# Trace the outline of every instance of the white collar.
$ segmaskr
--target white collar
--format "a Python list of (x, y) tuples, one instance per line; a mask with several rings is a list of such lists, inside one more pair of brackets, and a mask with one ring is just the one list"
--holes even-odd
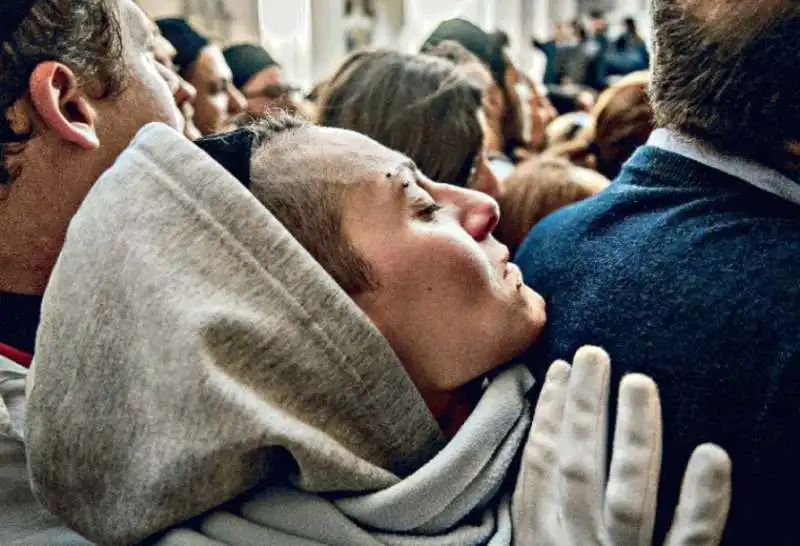
[(655, 129), (648, 140), (648, 145), (683, 156), (742, 180), (752, 185), (796, 204), (800, 204), (800, 184), (777, 171), (752, 161), (739, 157), (727, 155), (702, 146), (683, 136), (678, 132), (667, 129)]

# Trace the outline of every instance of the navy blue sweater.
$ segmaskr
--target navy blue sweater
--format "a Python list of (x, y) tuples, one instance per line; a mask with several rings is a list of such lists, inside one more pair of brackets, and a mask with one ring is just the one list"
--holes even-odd
[(572, 356), (583, 343), (606, 347), (612, 358), (614, 392), (621, 375), (631, 372), (645, 372), (657, 381), (662, 399), (664, 423), (664, 454), (655, 543), (660, 543), (669, 525), (678, 496), (683, 471), (694, 446), (711, 440), (727, 449), (733, 460), (733, 503), (724, 543), (750, 546), (800, 544), (800, 522), (796, 521), (800, 499), (800, 207), (687, 158), (652, 147), (641, 148), (609, 188), (594, 198), (555, 213), (539, 224), (528, 236), (516, 258), (527, 282), (548, 300), (549, 323), (539, 343), (526, 358), (540, 379), (551, 360)]

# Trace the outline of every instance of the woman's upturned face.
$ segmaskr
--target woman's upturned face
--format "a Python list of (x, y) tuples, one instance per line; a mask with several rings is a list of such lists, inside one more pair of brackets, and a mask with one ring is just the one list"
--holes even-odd
[(479, 377), (522, 352), (534, 342), (546, 322), (543, 298), (522, 283), (519, 269), (509, 262), (509, 250), (491, 235), (499, 216), (498, 205), (493, 199), (481, 193), (431, 181), (423, 176), (407, 158), (355, 133), (341, 132), (327, 137), (350, 140), (354, 152), (370, 158), (371, 174), (346, 193), (342, 229), (359, 254), (371, 267), (377, 287), (354, 296), (355, 300), (385, 336), (422, 393), (451, 391)]

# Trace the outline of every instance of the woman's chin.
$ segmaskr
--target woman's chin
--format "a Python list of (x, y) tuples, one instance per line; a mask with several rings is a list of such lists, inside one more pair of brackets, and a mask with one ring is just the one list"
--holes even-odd
[(532, 334), (532, 342), (538, 338), (545, 325), (547, 317), (546, 312), (546, 303), (542, 296), (526, 285), (523, 284), (520, 288), (520, 293), (525, 305), (529, 323), (531, 327)]
[(547, 307), (544, 301), (544, 298), (527, 285), (523, 284), (519, 290), (521, 294), (529, 313), (532, 315), (532, 319), (538, 324), (540, 330), (544, 328), (544, 324), (547, 320)]

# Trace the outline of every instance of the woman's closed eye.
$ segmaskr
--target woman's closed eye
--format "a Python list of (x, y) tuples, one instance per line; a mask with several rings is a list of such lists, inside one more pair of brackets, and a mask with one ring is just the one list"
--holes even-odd
[(442, 210), (442, 206), (436, 203), (429, 203), (417, 213), (419, 217), (428, 220), (432, 219), (438, 211)]

